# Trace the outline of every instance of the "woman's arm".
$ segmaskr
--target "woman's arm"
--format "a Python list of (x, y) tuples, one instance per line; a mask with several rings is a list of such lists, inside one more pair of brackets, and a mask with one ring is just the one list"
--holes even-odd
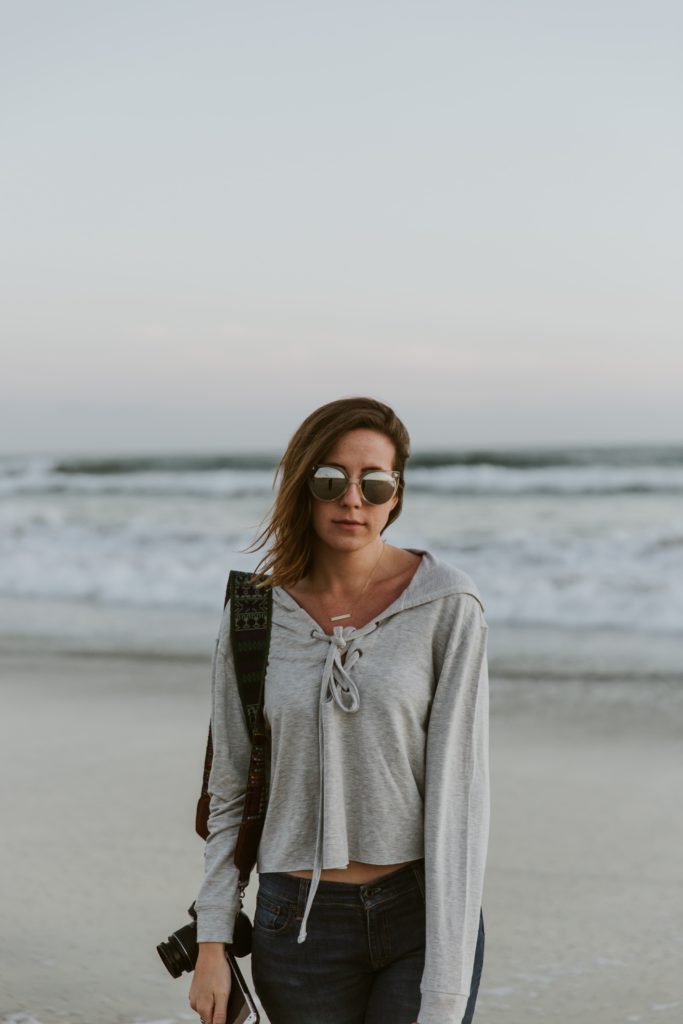
[(239, 910), (239, 870), (234, 863), (234, 853), (242, 819), (251, 749), (251, 743), (237, 687), (230, 637), (230, 606), (228, 602), (225, 609), (214, 651), (211, 680), (212, 700), (211, 722), (213, 751), (212, 769), (209, 778), (210, 808), (207, 837), (204, 854), (205, 870), (204, 880), (195, 902), (198, 942), (232, 942), (235, 921)]
[(425, 784), (425, 816), (426, 956), (421, 986), (422, 996), (418, 1024), (461, 1024), (469, 996), (479, 926), (490, 819), (487, 641), (487, 627), (481, 605), (473, 595), (463, 594), (456, 596), (453, 624), (437, 680), (428, 726)]

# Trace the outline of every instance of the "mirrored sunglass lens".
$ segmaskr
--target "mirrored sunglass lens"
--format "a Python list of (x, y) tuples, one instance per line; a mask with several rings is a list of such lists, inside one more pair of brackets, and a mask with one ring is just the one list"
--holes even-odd
[(387, 502), (392, 498), (395, 486), (393, 477), (385, 473), (374, 473), (366, 474), (363, 478), (362, 488), (363, 494), (367, 501), (374, 504), (381, 504)]
[(346, 478), (342, 471), (334, 467), (319, 467), (315, 472), (311, 480), (311, 489), (315, 497), (325, 500), (332, 500), (340, 497), (346, 486)]

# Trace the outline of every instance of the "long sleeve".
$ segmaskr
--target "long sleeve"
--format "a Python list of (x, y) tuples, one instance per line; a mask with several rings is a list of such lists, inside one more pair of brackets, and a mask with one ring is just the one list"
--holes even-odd
[(214, 649), (211, 680), (212, 704), (211, 717), (213, 757), (208, 786), (210, 796), (209, 831), (204, 850), (205, 877), (195, 903), (197, 915), (197, 942), (216, 941), (228, 943), (232, 941), (235, 921), (239, 910), (239, 870), (233, 860), (242, 818), (251, 750), (251, 743), (237, 687), (230, 638), (230, 607), (227, 603)]
[(460, 594), (455, 607), (455, 617), (438, 675), (428, 726), (425, 777), (425, 851), (426, 961), (420, 987), (422, 996), (418, 1024), (460, 1024), (468, 1002), (479, 926), (488, 842), (490, 813), (487, 628), (480, 602), (470, 594)]

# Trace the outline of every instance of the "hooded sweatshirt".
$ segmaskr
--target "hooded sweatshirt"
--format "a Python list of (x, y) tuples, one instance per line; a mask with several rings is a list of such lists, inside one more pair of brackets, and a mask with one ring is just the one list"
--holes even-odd
[[(418, 1024), (460, 1024), (469, 997), (482, 900), (490, 818), (487, 629), (482, 601), (471, 577), (424, 550), (409, 549), (422, 556), (412, 579), (395, 601), (361, 628), (336, 625), (329, 634), (282, 588), (274, 586), (271, 640), (263, 709), (272, 740), (267, 810), (256, 861), (257, 872), (313, 871), (307, 902), (297, 939), (303, 943), (322, 869), (346, 868), (350, 861), (389, 865), (425, 858), (426, 947)], [(239, 904), (239, 870), (233, 861), (243, 810), (251, 746), (238, 691), (230, 642), (230, 606), (223, 613), (212, 664), (212, 729), (214, 753), (209, 783), (210, 803), (203, 884), (195, 902), (198, 941), (231, 942)]]

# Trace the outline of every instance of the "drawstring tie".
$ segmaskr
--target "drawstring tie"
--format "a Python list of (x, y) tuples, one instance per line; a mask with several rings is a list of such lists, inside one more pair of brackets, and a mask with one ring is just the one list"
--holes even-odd
[(329, 642), (322, 676), (318, 719), (320, 780), (316, 842), (312, 877), (302, 922), (297, 941), (302, 944), (306, 938), (306, 924), (320, 879), (322, 867), (324, 820), (324, 773), (325, 765), (323, 712), (325, 704), (332, 700), (344, 713), (356, 713), (360, 707), (360, 693), (354, 680), (349, 673), (363, 653), (356, 648), (349, 651), (344, 664), (341, 659), (351, 643), (373, 631), (377, 625), (374, 621), (361, 628), (335, 626), (332, 636), (327, 634), (321, 629), (317, 628), (310, 631), (313, 638)]

